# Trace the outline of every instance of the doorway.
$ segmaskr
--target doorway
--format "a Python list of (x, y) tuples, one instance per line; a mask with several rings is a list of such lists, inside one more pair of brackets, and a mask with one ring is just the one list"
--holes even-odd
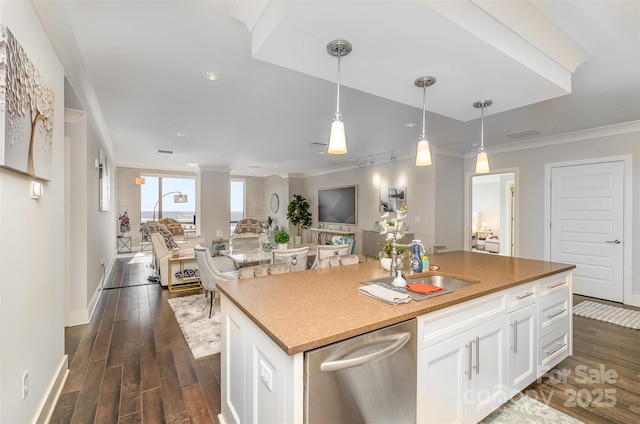
[(516, 172), (504, 172), (491, 174), (472, 175), (470, 183), (471, 212), (469, 228), (471, 229), (470, 244), (470, 251), (507, 256), (514, 256), (515, 252), (516, 192)]

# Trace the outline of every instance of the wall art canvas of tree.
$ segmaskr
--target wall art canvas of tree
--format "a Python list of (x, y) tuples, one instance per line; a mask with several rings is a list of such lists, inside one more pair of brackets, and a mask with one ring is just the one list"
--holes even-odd
[(11, 169), (44, 180), (50, 180), (52, 171), (52, 159), (54, 96), (53, 90), (45, 82), (23, 49), (6, 26), (0, 24), (0, 166)]

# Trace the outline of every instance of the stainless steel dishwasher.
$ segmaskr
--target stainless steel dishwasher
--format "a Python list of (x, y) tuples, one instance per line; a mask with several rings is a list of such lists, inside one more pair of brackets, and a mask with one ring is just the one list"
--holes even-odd
[(320, 348), (305, 353), (305, 422), (310, 424), (367, 423), (416, 423), (416, 354), (416, 319), (407, 321)]

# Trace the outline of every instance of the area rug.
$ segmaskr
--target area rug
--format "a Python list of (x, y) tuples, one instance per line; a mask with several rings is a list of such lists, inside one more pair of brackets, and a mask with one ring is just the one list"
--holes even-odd
[(480, 422), (482, 424), (509, 424), (532, 423), (576, 424), (581, 424), (582, 422), (524, 394), (520, 393), (500, 407), (495, 411)]
[(219, 353), (221, 348), (220, 331), (220, 319), (221, 315), (220, 311), (219, 302), (214, 303), (213, 314), (209, 319), (209, 301), (204, 294), (196, 294), (196, 295), (177, 297), (168, 299), (169, 304), (174, 312), (175, 316), (194, 358), (196, 359), (213, 354)]
[(584, 301), (573, 307), (573, 312), (575, 315), (585, 317), (634, 329), (640, 329), (640, 311), (637, 311), (609, 305), (588, 301)]

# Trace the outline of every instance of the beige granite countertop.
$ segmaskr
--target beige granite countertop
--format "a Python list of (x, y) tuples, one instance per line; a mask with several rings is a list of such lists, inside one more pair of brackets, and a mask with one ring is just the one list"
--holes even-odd
[(309, 350), (413, 318), (426, 313), (527, 282), (575, 268), (573, 265), (460, 251), (430, 255), (430, 264), (441, 266), (437, 272), (426, 272), (421, 275), (440, 274), (478, 283), (449, 294), (418, 302), (414, 301), (406, 304), (390, 305), (357, 292), (361, 281), (388, 275), (377, 262), (283, 274), (218, 283), (219, 290), (237, 306), (289, 355)]

